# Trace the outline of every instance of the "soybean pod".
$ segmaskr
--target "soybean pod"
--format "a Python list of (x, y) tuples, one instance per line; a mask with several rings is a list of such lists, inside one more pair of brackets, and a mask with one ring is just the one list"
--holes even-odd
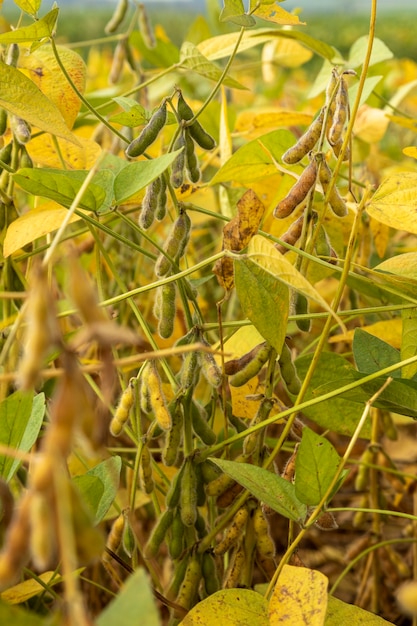
[(149, 121), (145, 126), (138, 137), (131, 142), (126, 149), (126, 155), (131, 158), (142, 155), (145, 151), (156, 139), (159, 133), (165, 125), (167, 118), (167, 105), (165, 99), (158, 109), (154, 112)]
[(106, 34), (110, 34), (116, 31), (119, 26), (122, 22), (126, 14), (128, 7), (128, 0), (119, 0), (115, 10), (111, 18), (104, 28)]
[(297, 181), (290, 190), (286, 197), (281, 200), (275, 208), (273, 213), (274, 217), (281, 219), (287, 217), (292, 214), (295, 209), (300, 205), (314, 187), (317, 175), (317, 165), (315, 159), (312, 159), (307, 167), (303, 171)]
[(294, 164), (298, 162), (313, 149), (320, 137), (323, 125), (325, 114), (325, 109), (322, 108), (317, 118), (312, 123), (304, 134), (298, 139), (297, 143), (286, 151), (282, 156), (282, 161), (287, 164)]
[[(212, 150), (216, 145), (214, 138), (208, 133), (204, 129), (198, 120), (194, 120), (192, 124), (187, 127), (192, 137), (200, 147), (206, 150)], [(191, 108), (186, 102), (181, 92), (179, 94), (177, 108), (179, 117), (185, 121), (190, 121), (195, 116)]]

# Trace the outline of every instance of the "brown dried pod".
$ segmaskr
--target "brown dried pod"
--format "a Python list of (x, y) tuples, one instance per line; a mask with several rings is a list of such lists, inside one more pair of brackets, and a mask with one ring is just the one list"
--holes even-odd
[(296, 207), (300, 205), (314, 187), (317, 175), (317, 164), (314, 158), (303, 171), (298, 180), (290, 190), (286, 197), (279, 202), (273, 212), (274, 217), (280, 219), (285, 218), (292, 214)]
[[(332, 189), (327, 199), (333, 211), (337, 216), (342, 217), (347, 216), (347, 208), (346, 203), (340, 195), (335, 185), (333, 185)], [(325, 197), (326, 196), (329, 188), (332, 177), (332, 173), (324, 158), (320, 161), (319, 178)]]
[(298, 139), (297, 143), (286, 151), (282, 156), (282, 161), (287, 164), (294, 164), (298, 162), (313, 149), (320, 137), (323, 125), (325, 114), (325, 108), (322, 108), (317, 118), (312, 123), (304, 134)]
[[(304, 212), (289, 228), (284, 234), (280, 236), (281, 241), (287, 243), (291, 245), (295, 245), (302, 233), (303, 226), (305, 214), (304, 216)], [(276, 243), (274, 247), (282, 254), (284, 254), (289, 251), (285, 246), (280, 243)]]

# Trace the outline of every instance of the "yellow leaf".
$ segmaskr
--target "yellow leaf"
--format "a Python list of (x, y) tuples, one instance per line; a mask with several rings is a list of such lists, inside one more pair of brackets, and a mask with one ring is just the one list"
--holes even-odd
[[(213, 37), (202, 42), (197, 46), (200, 52), (208, 59), (213, 60), (224, 58), (229, 56), (234, 51), (238, 37), (240, 37), (239, 32)], [(247, 31), (244, 33), (239, 46), (238, 52), (242, 52), (253, 47), (264, 43), (271, 40), (273, 36), (270, 30), (263, 32), (259, 30), (255, 31)]]
[[(81, 106), (81, 102), (64, 75), (56, 59), (51, 44), (45, 44), (38, 48), (30, 54), (21, 54), (19, 61), (19, 67), (56, 106), (60, 111), (68, 127), (72, 128)], [(86, 81), (86, 67), (84, 61), (78, 53), (64, 46), (56, 46), (61, 61), (78, 90), (84, 94)]]
[(372, 233), (376, 251), (379, 257), (382, 258), (384, 257), (389, 240), (389, 227), (371, 218), (370, 221), (370, 229)]
[[(68, 212), (68, 211), (56, 202), (49, 201), (35, 209), (30, 210), (25, 214), (19, 217), (10, 224), (7, 230), (4, 242), (4, 257), (7, 257), (23, 247), (39, 238), (58, 229), (61, 225)], [(70, 221), (72, 222), (79, 221), (80, 217), (73, 215)]]
[(268, 83), (273, 83), (277, 80), (280, 67), (296, 68), (302, 65), (311, 59), (313, 53), (296, 41), (291, 39), (281, 38), (266, 43), (262, 52), (262, 73), (264, 81)]
[[(371, 334), (388, 343), (395, 348), (400, 349), (402, 341), (402, 319), (398, 318), (390, 320), (377, 322), (367, 326), (363, 326), (362, 329), (370, 334)], [(355, 329), (336, 335), (329, 338), (329, 343), (336, 343), (341, 341), (346, 342), (352, 342), (353, 340)]]
[(225, 589), (215, 593), (196, 605), (186, 616), (181, 622), (179, 626), (224, 626), (234, 626), (250, 624), (252, 626), (268, 626), (267, 602), (262, 595), (249, 589)]
[(390, 120), (382, 109), (371, 107), (364, 103), (360, 108), (355, 121), (354, 130), (354, 134), (363, 141), (370, 144), (379, 142), (384, 135), (388, 126)]
[(285, 565), (276, 585), (269, 606), (269, 626), (275, 626), (286, 624), (293, 626), (323, 626), (327, 610), (327, 592), (328, 580), (326, 576), (318, 571), (300, 567)]
[(369, 215), (382, 223), (397, 229), (407, 231), (411, 233), (417, 234), (417, 223), (415, 218), (417, 207), (417, 173), (411, 172), (402, 172), (393, 174), (384, 180), (376, 191), (366, 208)]
[(246, 132), (261, 128), (264, 133), (266, 128), (275, 129), (281, 127), (286, 127), (298, 125), (308, 126), (312, 121), (313, 115), (294, 111), (289, 111), (283, 110), (279, 111), (275, 110), (269, 110), (263, 111), (258, 109), (254, 110), (253, 109), (239, 113), (234, 127), (236, 132)]
[(417, 159), (417, 149), (415, 146), (411, 146), (403, 149), (403, 153), (407, 156)]
[(99, 144), (90, 139), (77, 136), (78, 145), (60, 138), (55, 142), (49, 134), (44, 134), (33, 138), (27, 145), (27, 150), (34, 163), (43, 167), (58, 168), (62, 168), (61, 156), (68, 170), (69, 169), (90, 169), (96, 161), (101, 152), (101, 148)]
[[(37, 577), (45, 584), (43, 585), (33, 579), (29, 579), (10, 588), (2, 592), (0, 595), (1, 600), (10, 604), (20, 604), (25, 602), (40, 593), (45, 591), (45, 586), (52, 586), (62, 582), (64, 578), (53, 571), (49, 571), (41, 574)], [(74, 573), (77, 577), (86, 568), (81, 568)]]

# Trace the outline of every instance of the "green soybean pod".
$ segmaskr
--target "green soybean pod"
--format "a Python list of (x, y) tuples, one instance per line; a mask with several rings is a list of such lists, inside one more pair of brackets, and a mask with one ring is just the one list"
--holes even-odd
[[(308, 305), (308, 301), (306, 297), (301, 293), (297, 292), (295, 296), (295, 300), (294, 304), (295, 308), (295, 313), (298, 315), (304, 315), (309, 313)], [(296, 319), (296, 324), (299, 329), (304, 332), (309, 332), (311, 327), (311, 320), (307, 318), (302, 319)]]
[(158, 194), (155, 214), (155, 218), (159, 221), (163, 220), (166, 214), (167, 210), (167, 183), (164, 175), (162, 175), (159, 180), (160, 180), (160, 189)]
[(116, 31), (119, 26), (122, 22), (126, 14), (128, 7), (128, 0), (119, 0), (119, 1), (112, 16), (109, 21), (106, 25), (104, 29), (106, 34), (110, 34)]
[[(0, 161), (6, 164), (6, 165), (10, 165), (11, 161), (13, 145), (13, 141), (11, 141), (3, 147), (0, 151)], [(1, 163), (0, 166), (1, 168)]]
[(323, 125), (325, 114), (325, 109), (322, 108), (317, 118), (312, 123), (307, 130), (298, 140), (295, 145), (288, 149), (282, 156), (282, 161), (287, 164), (294, 164), (298, 162), (313, 149), (320, 137)]
[[(328, 194), (328, 201), (334, 213), (339, 217), (343, 217), (347, 215), (347, 207), (346, 203), (340, 195), (335, 185), (334, 185), (331, 190), (330, 194)], [(319, 178), (324, 194), (327, 195), (327, 191), (329, 188), (332, 176), (332, 173), (324, 158), (322, 158), (320, 163), (319, 174)]]
[(11, 43), (13, 44), (10, 44), (8, 49), (5, 63), (10, 66), (15, 67), (17, 67), (20, 53), (19, 45), (15, 43)]
[(197, 475), (195, 470), (193, 458), (189, 457), (185, 461), (184, 469), (182, 475), (180, 497), (180, 502), (181, 518), (184, 525), (188, 527), (194, 526), (197, 518)]
[(26, 146), (22, 145), (20, 151), (19, 164), (20, 168), (33, 168), (33, 162), (26, 148)]
[(279, 360), (278, 361), (281, 373), (282, 379), (289, 393), (296, 395), (298, 394), (301, 388), (301, 382), (298, 376), (298, 374), (293, 362), (292, 359), (291, 351), (286, 342), (284, 342)]
[(155, 557), (171, 526), (174, 518), (174, 513), (172, 509), (167, 509), (161, 516), (154, 527), (147, 543), (145, 547), (144, 552), (146, 558), (153, 558)]
[(174, 560), (178, 559), (182, 553), (184, 548), (184, 531), (185, 529), (181, 517), (180, 512), (176, 510), (173, 520), (171, 528), (170, 537), (168, 543), (168, 548), (170, 556)]
[(143, 41), (148, 49), (153, 49), (156, 45), (155, 37), (150, 20), (145, 7), (144, 4), (138, 4), (138, 21), (139, 31), (142, 36)]
[(162, 452), (162, 458), (164, 465), (169, 466), (175, 465), (179, 454), (182, 436), (183, 421), (184, 421), (182, 402), (178, 399), (174, 399), (169, 403), (168, 408), (171, 415), (172, 425), (170, 430), (166, 432), (165, 437), (164, 446)]
[(192, 426), (193, 430), (196, 435), (204, 444), (209, 445), (213, 445), (217, 440), (217, 436), (209, 425), (207, 421), (207, 417), (206, 413), (204, 409), (198, 402), (193, 400), (191, 404), (191, 414)]
[(195, 151), (195, 146), (194, 141), (187, 127), (184, 132), (185, 146), (185, 163), (189, 178), (192, 183), (197, 183), (200, 179), (201, 174), (199, 166), (197, 157)]
[(140, 460), (139, 473), (140, 483), (142, 488), (145, 493), (149, 494), (154, 491), (155, 485), (153, 478), (152, 465), (152, 457), (147, 445), (142, 446), (142, 451)]
[(198, 353), (193, 351), (193, 352), (184, 353), (182, 365), (179, 376), (180, 380), (181, 388), (184, 391), (196, 385), (198, 381), (200, 374), (200, 368), (198, 356)]
[(185, 466), (185, 462), (184, 462), (174, 477), (171, 483), (168, 491), (166, 497), (166, 503), (167, 507), (171, 509), (175, 509), (178, 505), (180, 501), (181, 488), (182, 478), (184, 471)]
[(191, 220), (185, 211), (181, 210), (179, 215), (173, 224), (164, 246), (164, 253), (160, 254), (155, 265), (155, 272), (158, 277), (163, 277), (170, 273), (172, 267), (170, 259), (179, 260), (184, 254), (189, 238), (191, 226)]
[(201, 566), (199, 554), (194, 554), (189, 560), (185, 574), (176, 599), (176, 603), (188, 610), (193, 606), (195, 597), (196, 597), (201, 578)]
[(323, 225), (319, 225), (315, 233), (316, 238), (315, 241), (315, 251), (318, 257), (330, 258), (331, 254), (331, 246), (326, 232)]
[[(208, 133), (203, 128), (198, 120), (195, 120), (191, 125), (187, 127), (192, 137), (200, 147), (206, 150), (212, 150), (216, 145), (214, 138)], [(178, 99), (177, 108), (179, 116), (182, 120), (189, 121), (195, 116), (191, 108), (186, 102), (181, 92), (180, 91)]]
[(6, 131), (7, 127), (7, 122), (8, 116), (7, 112), (4, 108), (0, 108), (0, 136), (4, 135)]
[(176, 311), (176, 286), (174, 282), (166, 283), (160, 287), (161, 293), (160, 316), (159, 314), (158, 332), (161, 338), (167, 339), (173, 334)]
[[(229, 377), (229, 384), (234, 387), (239, 387), (245, 384), (255, 376), (256, 376), (268, 360), (272, 349), (268, 343), (264, 342), (254, 348), (248, 353), (236, 361), (237, 370)], [(230, 361), (226, 373), (231, 370), (231, 364)]]
[(332, 122), (328, 132), (328, 140), (331, 145), (335, 144), (341, 138), (347, 118), (349, 102), (347, 85), (343, 75), (340, 79), (338, 89), (335, 98), (335, 107)]
[(31, 129), (30, 124), (23, 119), (16, 115), (10, 115), (10, 127), (12, 131), (14, 137), (19, 144), (22, 145), (26, 144), (31, 138)]
[(167, 107), (165, 99), (158, 109), (154, 112), (149, 121), (145, 126), (138, 137), (129, 144), (125, 152), (128, 157), (133, 158), (142, 155), (149, 146), (153, 143), (164, 126), (167, 119)]
[(207, 595), (211, 595), (217, 592), (220, 588), (220, 583), (219, 579), (215, 560), (213, 556), (210, 552), (204, 552), (202, 558), (202, 575), (204, 583), (204, 587)]
[(171, 183), (175, 189), (181, 187), (184, 181), (185, 155), (185, 134), (182, 129), (173, 146), (173, 151), (182, 150), (175, 158), (172, 164), (171, 169)]
[(281, 219), (287, 217), (292, 214), (296, 207), (300, 205), (314, 187), (317, 175), (317, 166), (316, 161), (314, 158), (303, 171), (298, 180), (293, 186), (288, 193), (278, 204), (275, 208), (273, 213), (274, 217)]
[(161, 181), (158, 177), (147, 186), (143, 200), (138, 222), (140, 227), (146, 231), (153, 223), (158, 204), (158, 197), (161, 187)]
[[(221, 369), (217, 363), (215, 359), (213, 354), (208, 352), (199, 352), (199, 360), (201, 367), (202, 372), (205, 377), (207, 381), (212, 387), (217, 388), (222, 382), (223, 378)], [(200, 337), (200, 342), (206, 346), (211, 347), (209, 343), (203, 338), (205, 337)]]

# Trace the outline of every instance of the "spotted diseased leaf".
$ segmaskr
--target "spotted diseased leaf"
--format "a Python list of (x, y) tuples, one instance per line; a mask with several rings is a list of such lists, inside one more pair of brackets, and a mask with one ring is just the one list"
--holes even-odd
[[(237, 204), (237, 215), (223, 228), (223, 249), (237, 252), (243, 250), (248, 244), (251, 239), (257, 232), (264, 214), (264, 206), (252, 189), (246, 191)], [(214, 266), (213, 271), (216, 275), (219, 282), (226, 292), (230, 291), (234, 285), (234, 281), (233, 260), (226, 257), (218, 261)]]
[(0, 106), (12, 114), (22, 118), (32, 125), (39, 129), (51, 134), (71, 141), (79, 145), (79, 141), (70, 131), (58, 107), (36, 86), (34, 82), (17, 69), (0, 61)]
[(251, 0), (250, 5), (250, 11), (257, 17), (272, 22), (283, 25), (304, 25), (305, 23), (300, 21), (297, 15), (289, 13), (284, 9), (278, 6), (276, 0), (264, 0), (260, 3), (259, 0)]
[(322, 626), (325, 622), (328, 598), (327, 594), (328, 580), (326, 576), (318, 571), (303, 567), (285, 565), (274, 589), (269, 606), (269, 624), (274, 625), (282, 625), (307, 624), (311, 626)]

